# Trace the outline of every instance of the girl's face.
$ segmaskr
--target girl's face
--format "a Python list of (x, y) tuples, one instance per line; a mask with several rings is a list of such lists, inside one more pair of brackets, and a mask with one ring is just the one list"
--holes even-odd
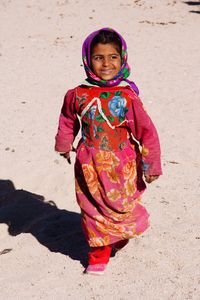
[(100, 78), (104, 80), (110, 80), (117, 75), (121, 68), (121, 63), (122, 63), (120, 54), (117, 50), (115, 45), (111, 43), (105, 44), (104, 44), (99, 43), (95, 45), (91, 54), (91, 63), (93, 72)]

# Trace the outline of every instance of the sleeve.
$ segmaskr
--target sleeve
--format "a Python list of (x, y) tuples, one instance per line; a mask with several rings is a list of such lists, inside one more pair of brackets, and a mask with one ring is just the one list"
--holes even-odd
[(70, 151), (75, 138), (78, 133), (80, 126), (79, 120), (76, 114), (75, 103), (76, 98), (75, 91), (74, 89), (68, 91), (64, 98), (64, 100), (59, 119), (59, 124), (57, 133), (55, 139), (55, 150), (59, 152), (66, 152)]
[(126, 116), (128, 123), (128, 125), (133, 136), (139, 143), (142, 148), (141, 152), (142, 156), (143, 170), (146, 175), (162, 175), (161, 161), (161, 157), (160, 144), (158, 134), (156, 129), (152, 121), (149, 116), (144, 109), (141, 101), (139, 97), (133, 92), (131, 95), (131, 104), (127, 113), (126, 112)]

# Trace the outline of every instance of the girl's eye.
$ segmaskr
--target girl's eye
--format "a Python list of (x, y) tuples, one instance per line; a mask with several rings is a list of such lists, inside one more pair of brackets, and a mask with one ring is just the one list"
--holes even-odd
[(103, 59), (101, 58), (103, 57), (98, 56), (94, 57), (94, 59), (95, 61), (99, 61)]
[[(104, 56), (94, 56), (93, 59), (95, 61), (102, 61), (107, 58), (104, 57)], [(108, 57), (107, 59), (110, 60), (114, 60), (118, 59), (118, 56), (114, 54), (109, 56)]]
[(117, 55), (112, 55), (111, 58), (112, 60), (117, 59)]

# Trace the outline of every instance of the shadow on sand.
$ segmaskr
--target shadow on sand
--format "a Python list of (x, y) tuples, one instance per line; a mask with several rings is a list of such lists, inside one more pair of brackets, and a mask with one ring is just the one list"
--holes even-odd
[[(190, 6), (200, 6), (200, 1), (196, 2), (198, 1), (184, 1), (184, 3)], [(200, 14), (200, 11), (192, 10), (189, 12), (193, 13)]]
[(88, 247), (82, 231), (80, 214), (73, 212), (58, 209), (53, 201), (46, 202), (43, 196), (38, 195), (22, 190), (16, 190), (11, 180), (0, 180), (0, 223), (4, 223), (8, 225), (8, 231), (10, 235), (15, 236), (24, 233), (30, 233), (44, 246), (53, 252), (59, 252), (70, 257), (75, 260), (79, 260), (82, 265), (86, 266)]

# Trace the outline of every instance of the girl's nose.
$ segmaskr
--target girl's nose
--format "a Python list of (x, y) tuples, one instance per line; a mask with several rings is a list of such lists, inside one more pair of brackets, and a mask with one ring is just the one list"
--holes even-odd
[(107, 66), (109, 63), (109, 58), (104, 58), (103, 61), (103, 66)]

